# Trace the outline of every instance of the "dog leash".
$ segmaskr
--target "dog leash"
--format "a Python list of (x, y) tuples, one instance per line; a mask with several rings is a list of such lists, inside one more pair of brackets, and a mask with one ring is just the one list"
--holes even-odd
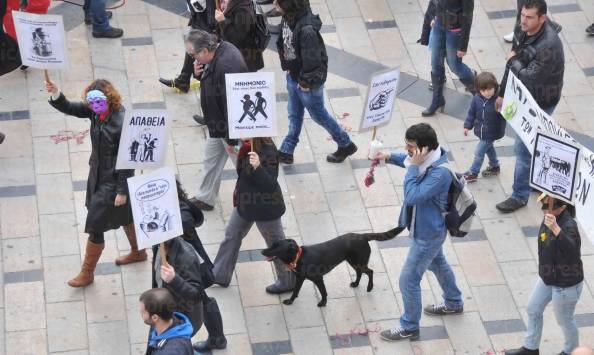
[(303, 250), (302, 247), (299, 247), (297, 254), (294, 260), (290, 263), (288, 265), (289, 270), (294, 270), (297, 266), (297, 264), (302, 255)]

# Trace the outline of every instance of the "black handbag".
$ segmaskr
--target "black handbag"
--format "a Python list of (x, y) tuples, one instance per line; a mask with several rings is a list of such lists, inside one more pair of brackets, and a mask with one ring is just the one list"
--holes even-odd
[(3, 21), (7, 8), (7, 0), (0, 0), (0, 76), (10, 72), (20, 67), (22, 63), (18, 46), (18, 43), (4, 32)]

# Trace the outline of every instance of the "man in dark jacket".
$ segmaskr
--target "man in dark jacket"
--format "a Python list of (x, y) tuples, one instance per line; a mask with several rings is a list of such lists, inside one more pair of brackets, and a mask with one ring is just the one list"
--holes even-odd
[[(215, 19), (215, 0), (186, 0), (187, 7), (190, 15), (188, 26), (190, 28), (203, 30), (212, 33), (216, 31), (217, 27), (217, 23)], [(194, 59), (187, 52), (184, 57), (184, 62), (180, 73), (175, 79), (169, 79), (159, 78), (159, 82), (166, 86), (174, 88), (184, 93), (188, 92), (190, 88), (190, 83), (193, 71), (193, 65)]]
[(436, 0), (429, 3), (427, 14), (435, 14), (430, 23), (432, 29), (431, 58), (431, 81), (433, 89), (432, 101), (429, 107), (421, 113), (425, 117), (434, 115), (437, 110), (442, 110), (445, 105), (445, 100), (443, 93), (445, 78), (445, 63), (446, 59), (451, 71), (456, 74), (467, 90), (474, 93), (474, 72), (466, 65), (462, 61), (467, 52), (474, 8), (474, 0)]
[(560, 355), (569, 355), (579, 344), (579, 334), (574, 317), (575, 308), (582, 292), (584, 275), (581, 257), (581, 240), (578, 227), (575, 219), (575, 207), (549, 196), (543, 193), (538, 199), (542, 204), (544, 218), (537, 236), (538, 250), (538, 264), (539, 276), (537, 280), (526, 309), (528, 316), (527, 331), (523, 346), (519, 349), (506, 351), (505, 355), (538, 355), (543, 325), (543, 313), (548, 303), (552, 301), (555, 317), (564, 334), (564, 347)]
[[(501, 84), (496, 106), (500, 110), (510, 70), (525, 86), (543, 111), (551, 115), (560, 99), (563, 85), (564, 69), (564, 52), (562, 43), (556, 30), (547, 19), (547, 6), (545, 0), (527, 0), (522, 9), (521, 30), (515, 34), (519, 42), (513, 51), (509, 54), (505, 72)], [(497, 210), (506, 213), (513, 212), (526, 205), (532, 189), (529, 184), (531, 154), (520, 138), (516, 137), (515, 145), (516, 159), (512, 197), (496, 205)]]
[(287, 71), (287, 77), (289, 131), (279, 150), (279, 161), (286, 164), (293, 164), (293, 153), (299, 140), (304, 117), (304, 110), (307, 109), (312, 119), (329, 133), (338, 146), (337, 151), (327, 156), (327, 161), (333, 163), (340, 163), (357, 151), (357, 147), (351, 140), (348, 134), (325, 108), (323, 91), (328, 69), (328, 58), (323, 40), (320, 31), (322, 23), (318, 15), (313, 15), (308, 3), (301, 0), (277, 0), (276, 7), (283, 15), (281, 23), (281, 33), (276, 41), (282, 69)]
[(229, 0), (224, 11), (216, 10), (215, 17), (219, 26), (219, 31), (222, 39), (229, 42), (237, 47), (240, 51), (250, 72), (255, 72), (263, 68), (264, 64), (262, 51), (257, 48), (255, 43), (256, 17), (252, 0)]
[(176, 308), (176, 303), (172, 295), (167, 289), (161, 288), (156, 288), (144, 292), (139, 299), (139, 308), (143, 321), (151, 327), (146, 355), (193, 355), (194, 353), (191, 342), (191, 338), (193, 331), (192, 325), (187, 317), (183, 314), (178, 312), (173, 312)]
[(226, 163), (228, 154), (226, 148), (228, 146), (233, 146), (237, 143), (229, 139), (227, 113), (225, 74), (247, 72), (247, 67), (240, 51), (233, 45), (225, 41), (218, 41), (216, 35), (200, 30), (190, 30), (185, 39), (187, 52), (195, 59), (194, 66), (195, 75), (201, 82), (200, 94), (201, 98), (201, 104), (209, 134), (206, 143), (204, 165), (205, 174), (199, 192), (192, 201), (202, 210), (212, 210), (220, 185), (222, 172)]

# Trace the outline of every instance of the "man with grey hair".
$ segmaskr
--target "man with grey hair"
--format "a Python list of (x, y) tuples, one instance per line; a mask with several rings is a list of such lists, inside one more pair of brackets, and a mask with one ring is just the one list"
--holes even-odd
[(228, 155), (228, 149), (236, 145), (236, 141), (229, 139), (228, 129), (225, 74), (247, 72), (247, 67), (240, 51), (230, 43), (218, 40), (217, 36), (202, 30), (194, 29), (189, 31), (185, 38), (186, 51), (194, 60), (194, 76), (201, 81), (200, 93), (202, 110), (209, 133), (205, 149), (204, 168), (205, 174), (198, 193), (191, 201), (200, 209), (207, 211), (212, 210), (220, 187), (221, 177)]

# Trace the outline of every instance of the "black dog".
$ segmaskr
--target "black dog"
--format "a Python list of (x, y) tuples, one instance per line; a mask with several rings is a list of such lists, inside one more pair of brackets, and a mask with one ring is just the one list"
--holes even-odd
[(323, 276), (345, 260), (356, 270), (356, 280), (349, 285), (353, 287), (357, 287), (364, 272), (368, 277), (367, 293), (373, 289), (373, 271), (368, 266), (371, 250), (368, 242), (372, 240), (383, 241), (395, 238), (405, 227), (399, 227), (382, 233), (367, 233), (361, 234), (349, 233), (319, 244), (299, 247), (295, 241), (291, 239), (276, 241), (268, 248), (260, 252), (270, 260), (278, 258), (288, 265), (289, 269), (296, 273), (296, 284), (290, 299), (284, 300), (283, 304), (290, 305), (297, 298), (304, 280), (308, 279), (315, 283), (323, 299), (318, 304), (319, 308), (327, 304), (327, 294), (323, 280)]

